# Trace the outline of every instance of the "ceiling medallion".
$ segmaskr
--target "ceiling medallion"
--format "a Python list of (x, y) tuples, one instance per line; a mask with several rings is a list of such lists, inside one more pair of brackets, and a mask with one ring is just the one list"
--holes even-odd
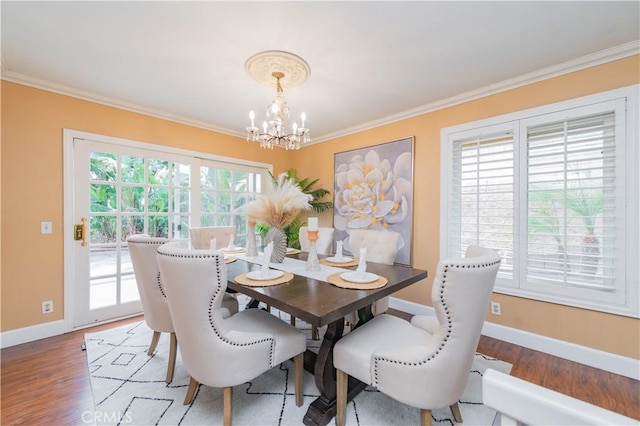
[(245, 64), (245, 68), (249, 75), (261, 84), (271, 87), (273, 87), (274, 82), (272, 74), (279, 71), (285, 75), (281, 80), (281, 84), (286, 87), (295, 87), (305, 82), (310, 74), (310, 67), (302, 58), (292, 53), (282, 51), (272, 50), (258, 53), (250, 57)]
[(289, 130), (287, 126), (289, 115), (289, 108), (287, 103), (284, 99), (282, 86), (293, 87), (305, 82), (310, 73), (310, 67), (302, 58), (291, 53), (280, 51), (265, 51), (252, 56), (245, 62), (245, 70), (259, 83), (272, 87), (275, 81), (276, 93), (275, 98), (267, 107), (266, 114), (267, 120), (263, 122), (262, 130), (255, 126), (255, 115), (252, 110), (250, 114), (251, 126), (246, 128), (247, 132), (247, 140), (259, 142), (261, 147), (273, 149), (274, 145), (287, 149), (299, 149), (301, 144), (309, 141), (309, 129), (305, 127), (306, 113), (301, 113), (301, 126), (294, 122)]

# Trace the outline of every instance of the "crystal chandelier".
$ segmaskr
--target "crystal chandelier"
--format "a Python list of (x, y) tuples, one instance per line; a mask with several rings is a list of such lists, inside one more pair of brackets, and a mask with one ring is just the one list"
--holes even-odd
[(283, 91), (280, 81), (285, 75), (281, 72), (273, 72), (272, 75), (276, 80), (276, 95), (274, 99), (267, 108), (266, 112), (267, 120), (263, 122), (262, 131), (255, 126), (255, 114), (252, 110), (250, 113), (251, 126), (247, 128), (247, 140), (259, 142), (261, 147), (273, 149), (274, 146), (284, 147), (286, 149), (299, 149), (301, 143), (305, 143), (309, 141), (309, 129), (305, 127), (306, 114), (302, 111), (301, 118), (301, 124), (300, 128), (294, 121), (290, 130), (287, 125), (290, 117), (288, 103), (284, 100)]
[(310, 73), (309, 67), (303, 59), (291, 53), (279, 51), (265, 51), (252, 56), (245, 65), (248, 73), (258, 81), (264, 84), (272, 85), (275, 78), (276, 94), (272, 102), (266, 108), (266, 119), (259, 129), (255, 124), (255, 114), (252, 110), (249, 115), (252, 124), (246, 128), (247, 134), (247, 140), (258, 142), (262, 148), (282, 147), (286, 149), (299, 149), (301, 144), (309, 142), (309, 129), (305, 127), (306, 115), (303, 111), (300, 117), (300, 127), (296, 121), (289, 126), (290, 111), (287, 103), (284, 99), (282, 84), (281, 80), (285, 80), (288, 86), (293, 86), (304, 82)]

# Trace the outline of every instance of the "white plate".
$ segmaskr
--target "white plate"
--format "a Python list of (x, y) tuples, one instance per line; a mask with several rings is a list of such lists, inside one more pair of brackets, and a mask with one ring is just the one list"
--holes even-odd
[(376, 281), (379, 277), (377, 274), (366, 272), (362, 275), (356, 271), (351, 271), (340, 274), (340, 277), (346, 281), (357, 283), (368, 283)]
[(235, 247), (234, 249), (230, 249), (228, 247), (222, 248), (221, 248), (218, 250), (224, 253), (237, 253), (244, 252), (245, 250), (245, 248), (241, 247)]
[(325, 258), (329, 261), (333, 263), (347, 263), (352, 261), (354, 259), (351, 257), (346, 257), (344, 256), (340, 258), (333, 256), (335, 257), (331, 257)]
[(284, 272), (279, 270), (269, 269), (265, 275), (263, 275), (261, 270), (253, 271), (247, 273), (247, 278), (254, 280), (262, 281), (271, 280), (278, 278), (284, 275)]

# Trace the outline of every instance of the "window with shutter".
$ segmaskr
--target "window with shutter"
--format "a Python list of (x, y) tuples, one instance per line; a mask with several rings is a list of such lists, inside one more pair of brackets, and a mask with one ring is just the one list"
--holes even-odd
[(527, 128), (527, 181), (528, 205), (527, 281), (574, 287), (584, 287), (610, 292), (615, 290), (616, 202), (615, 196), (616, 164), (615, 113), (611, 111), (600, 114), (569, 119)]
[(451, 207), (450, 211), (451, 233), (457, 237), (449, 239), (449, 249), (452, 254), (462, 257), (468, 245), (479, 245), (492, 248), (502, 253), (504, 261), (501, 265), (502, 275), (507, 274), (511, 277), (513, 270), (513, 253), (514, 231), (514, 137), (512, 129), (490, 134), (479, 134), (469, 138), (462, 138), (453, 142), (453, 157), (452, 161), (453, 173), (451, 177)]
[(503, 260), (495, 291), (531, 298), (638, 317), (639, 216), (638, 197), (640, 193), (638, 136), (637, 87), (628, 88), (442, 130), (442, 204), (441, 257), (461, 256), (469, 245), (475, 244), (496, 249), (502, 255)]

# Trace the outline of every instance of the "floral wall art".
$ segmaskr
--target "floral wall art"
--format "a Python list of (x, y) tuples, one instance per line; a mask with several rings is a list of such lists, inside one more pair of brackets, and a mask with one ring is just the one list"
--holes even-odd
[(336, 241), (343, 240), (345, 251), (349, 249), (348, 237), (351, 229), (366, 229), (394, 231), (400, 233), (401, 238), (396, 259), (397, 263), (411, 265), (411, 246), (413, 199), (413, 136), (403, 139), (359, 149), (334, 154), (335, 179), (334, 224), (335, 232), (334, 237)]

